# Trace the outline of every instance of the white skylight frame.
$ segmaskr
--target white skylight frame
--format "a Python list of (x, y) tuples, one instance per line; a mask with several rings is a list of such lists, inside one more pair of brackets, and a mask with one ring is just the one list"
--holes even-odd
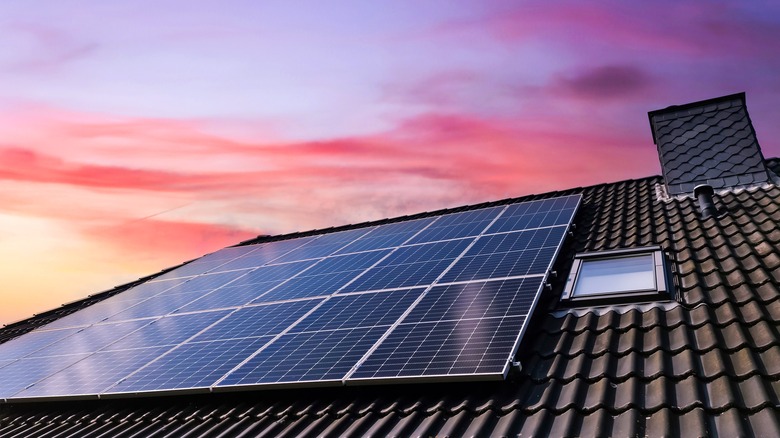
[[(576, 254), (561, 300), (565, 302), (575, 303), (596, 301), (625, 302), (658, 300), (670, 297), (670, 277), (666, 258), (660, 246), (646, 247)], [(610, 261), (614, 261), (615, 277), (610, 280), (609, 275), (597, 275), (593, 277), (586, 277), (589, 271), (599, 271), (603, 274), (609, 267)], [(589, 281), (588, 286), (602, 282), (611, 282), (609, 286), (605, 286), (600, 290), (578, 290), (578, 284), (582, 287), (584, 281)], [(620, 286), (621, 283), (632, 282), (634, 286)], [(644, 263), (646, 269), (636, 270), (639, 266)]]

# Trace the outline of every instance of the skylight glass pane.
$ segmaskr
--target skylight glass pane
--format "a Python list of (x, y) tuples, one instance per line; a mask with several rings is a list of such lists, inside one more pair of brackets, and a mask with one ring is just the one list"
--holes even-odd
[(655, 289), (654, 263), (652, 253), (640, 255), (598, 260), (583, 260), (579, 275), (577, 278), (573, 296), (581, 296), (645, 290)]

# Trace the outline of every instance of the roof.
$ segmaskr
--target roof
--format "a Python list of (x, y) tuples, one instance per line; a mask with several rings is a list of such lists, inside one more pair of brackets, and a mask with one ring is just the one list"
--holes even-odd
[[(780, 187), (772, 183), (780, 172), (780, 159), (763, 160), (745, 107), (743, 93), (652, 112), (650, 117), (665, 176), (617, 182), (328, 229), (277, 236), (262, 236), (239, 245), (301, 237), (517, 202), (575, 194), (583, 195), (571, 234), (555, 263), (550, 291), (543, 293), (515, 359), (523, 365), (502, 382), (421, 383), (306, 389), (273, 389), (241, 392), (113, 399), (0, 403), (0, 436), (510, 436), (637, 436), (641, 435), (704, 436), (780, 436)], [(558, 303), (577, 253), (658, 246), (672, 257), (673, 300), (602, 306), (564, 307)], [(170, 271), (166, 270), (0, 329), (1, 343)], [(714, 199), (720, 215), (704, 218), (688, 189), (702, 180), (721, 189)]]
[[(517, 355), (524, 369), (504, 382), (427, 384), (282, 390), (153, 398), (8, 404), (0, 405), (0, 436), (465, 436), (629, 436), (633, 435), (710, 436), (780, 436), (780, 288), (780, 187), (768, 185), (718, 194), (715, 203), (728, 213), (722, 217), (702, 219), (692, 197), (665, 199), (655, 196), (663, 178), (652, 177), (532, 196), (527, 199), (582, 193), (573, 237), (568, 239), (556, 264), (557, 280), (536, 313), (529, 332)], [(556, 307), (575, 253), (659, 245), (674, 255), (674, 280), (682, 301), (565, 310)], [(7, 339), (120, 291), (122, 287), (2, 329), (0, 339)], [(780, 158), (766, 163), (773, 174), (780, 174)]]
[(752, 123), (747, 111), (744, 92), (650, 112), (649, 116), (654, 140), (657, 145), (669, 194), (691, 193), (696, 185), (707, 184), (717, 189), (727, 187), (768, 182), (768, 175)]

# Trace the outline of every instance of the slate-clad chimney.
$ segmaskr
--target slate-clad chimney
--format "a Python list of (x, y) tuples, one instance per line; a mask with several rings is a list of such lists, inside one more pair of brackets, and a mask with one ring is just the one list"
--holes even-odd
[(739, 93), (708, 100), (691, 103), (650, 112), (649, 116), (654, 141), (657, 146), (668, 195), (692, 194), (694, 187), (703, 184), (711, 185), (715, 190), (731, 187), (759, 184), (771, 181), (745, 104), (745, 93)]

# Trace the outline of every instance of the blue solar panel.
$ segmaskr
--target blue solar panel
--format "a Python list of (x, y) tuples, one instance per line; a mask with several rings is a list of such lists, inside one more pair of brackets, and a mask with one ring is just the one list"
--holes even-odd
[(134, 371), (164, 353), (169, 348), (144, 348), (131, 350), (99, 352), (85, 358), (39, 382), (27, 389), (16, 394), (15, 397), (23, 398), (28, 397), (46, 397), (66, 395), (84, 395), (100, 393)]
[(0, 358), (6, 361), (22, 358), (72, 335), (78, 332), (81, 329), (65, 329), (61, 330), (34, 331), (25, 335), (22, 337), (11, 340), (0, 345)]
[(106, 299), (82, 310), (66, 316), (51, 323), (43, 327), (45, 329), (55, 329), (69, 327), (83, 327), (92, 324), (98, 323), (143, 301), (145, 299), (122, 299), (127, 298), (124, 293)]
[(336, 233), (326, 234), (316, 239), (314, 239), (306, 244), (274, 260), (274, 263), (278, 263), (324, 257), (332, 254), (344, 247), (356, 239), (364, 235), (370, 231), (369, 229), (357, 229), (355, 230), (345, 231)]
[(213, 326), (193, 339), (193, 342), (255, 337), (278, 334), (319, 304), (321, 300), (308, 300), (260, 306), (247, 307), (236, 311), (226, 318)]
[(193, 336), (228, 314), (230, 311), (211, 311), (213, 312), (196, 313), (164, 317), (153, 321), (136, 331), (104, 348), (106, 350), (119, 350), (170, 345), (176, 345)]
[(375, 327), (300, 333), (283, 335), (223, 380), (216, 386), (250, 385), (264, 383), (287, 383), (341, 380), (355, 364), (376, 342), (387, 331), (387, 327)]
[(414, 286), (431, 284), (471, 243), (471, 239), (456, 240), (403, 247), (397, 249), (379, 264), (368, 270), (355, 281), (342, 290), (345, 292), (376, 290)]
[(176, 390), (218, 390), (265, 384), (333, 384), (372, 379), (455, 378), (473, 376), (502, 377), (519, 343), (523, 330), (579, 202), (579, 195), (472, 210), (220, 250), (0, 346), (0, 398), (50, 397)]
[(580, 198), (579, 194), (552, 199), (542, 200), (510, 205), (505, 212), (490, 228), (488, 232), (492, 233), (527, 229), (548, 226), (568, 225), (579, 203)]
[(268, 336), (233, 340), (187, 343), (171, 351), (109, 389), (104, 393), (114, 393), (187, 388), (204, 388), (213, 385), (220, 378), (255, 352), (273, 337)]
[(29, 355), (28, 357), (39, 357), (63, 355), (81, 353), (91, 353), (97, 351), (137, 330), (151, 322), (150, 320), (138, 320), (109, 324), (102, 324), (90, 326), (80, 331), (78, 336), (70, 336), (52, 344)]
[(503, 209), (503, 206), (469, 211), (441, 216), (430, 226), (409, 241), (410, 244), (436, 241), (448, 239), (452, 239), (478, 235), (484, 231), (487, 227)]
[(428, 218), (411, 221), (388, 224), (378, 227), (368, 234), (358, 240), (354, 241), (338, 251), (341, 254), (385, 248), (390, 248), (402, 245), (421, 230), (433, 222), (435, 218)]
[(441, 280), (441, 282), (451, 282), (528, 275), (540, 275), (545, 273), (549, 267), (550, 262), (563, 239), (565, 232), (564, 227), (557, 227), (521, 232), (484, 236), (453, 266)]
[(541, 277), (530, 278), (468, 283), (440, 286), (436, 286), (430, 289), (422, 300), (403, 321), (403, 323), (432, 322), (446, 320), (502, 317), (527, 314), (532, 304), (536, 293), (541, 285)]
[(255, 252), (264, 245), (248, 245), (246, 246), (226, 248), (204, 256), (185, 265), (175, 269), (155, 279), (160, 280), (180, 278), (184, 278), (216, 270), (226, 263), (232, 260), (246, 255)]
[(262, 245), (258, 245), (255, 250), (237, 258), (231, 260), (217, 267), (213, 272), (259, 267), (270, 263), (281, 256), (297, 248), (314, 239), (313, 237), (272, 242)]
[(272, 281), (270, 282), (258, 283), (233, 287), (229, 286), (220, 288), (178, 309), (177, 313), (191, 312), (196, 311), (236, 307), (245, 305), (279, 285), (282, 281)]
[(311, 331), (331, 330), (367, 326), (391, 325), (399, 318), (420, 295), (424, 288), (406, 290), (339, 296), (334, 297), (327, 301), (290, 330), (291, 333)]
[(203, 296), (203, 292), (189, 292), (191, 293), (168, 294), (161, 296), (152, 297), (106, 319), (107, 322), (113, 322), (167, 315)]
[(56, 373), (81, 360), (88, 356), (88, 354), (75, 354), (77, 355), (58, 356), (55, 358), (24, 358), (10, 363), (0, 368), (0, 394), (4, 398), (12, 397), (19, 392), (41, 380)]
[(350, 378), (354, 379), (404, 377), (423, 377), (486, 374), (498, 375), (506, 366), (522, 326), (524, 317), (493, 318), (401, 324), (388, 336)]

